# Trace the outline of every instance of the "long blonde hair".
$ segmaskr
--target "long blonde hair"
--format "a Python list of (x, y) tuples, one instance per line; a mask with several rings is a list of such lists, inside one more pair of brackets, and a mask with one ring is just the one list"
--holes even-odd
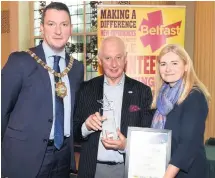
[(161, 77), (160, 74), (159, 69), (160, 59), (166, 54), (170, 52), (177, 54), (187, 67), (187, 72), (186, 70), (183, 77), (183, 81), (184, 89), (182, 93), (177, 102), (177, 104), (179, 104), (183, 102), (193, 88), (194, 88), (201, 91), (204, 95), (208, 103), (210, 99), (210, 95), (207, 89), (204, 84), (200, 81), (195, 72), (193, 65), (193, 63), (189, 55), (185, 50), (184, 48), (176, 44), (168, 44), (170, 45), (166, 45), (161, 51), (157, 59), (156, 64), (155, 84), (155, 88), (152, 105), (152, 108), (156, 108), (157, 99), (161, 87), (164, 82)]

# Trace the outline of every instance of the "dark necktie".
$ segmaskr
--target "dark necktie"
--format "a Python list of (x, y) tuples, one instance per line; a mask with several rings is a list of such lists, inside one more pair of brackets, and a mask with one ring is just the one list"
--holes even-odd
[[(54, 133), (54, 144), (57, 149), (60, 149), (63, 144), (64, 138), (64, 107), (63, 98), (59, 97), (55, 92), (55, 116)], [(53, 68), (56, 72), (60, 73), (60, 71), (59, 62), (61, 57), (59, 56), (54, 56), (54, 64)], [(55, 81), (55, 86), (59, 79), (59, 78), (55, 76), (54, 75)]]

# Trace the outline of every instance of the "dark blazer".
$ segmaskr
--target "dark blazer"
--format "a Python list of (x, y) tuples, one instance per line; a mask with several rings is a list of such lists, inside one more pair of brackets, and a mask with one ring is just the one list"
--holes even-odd
[(207, 165), (205, 152), (204, 145), (204, 138), (205, 122), (208, 112), (208, 106), (205, 98), (203, 94), (199, 91), (193, 89), (186, 99), (179, 105), (175, 105), (174, 109), (167, 115), (167, 121), (166, 119), (165, 129), (169, 129), (172, 130), (172, 140), (171, 159), (169, 163), (181, 169), (176, 177), (177, 178), (207, 178)]
[[(10, 178), (35, 178), (39, 170), (43, 160), (51, 130), (53, 117), (53, 109), (51, 85), (48, 71), (46, 70), (40, 65), (26, 52), (15, 52), (10, 55), (7, 63), (2, 71), (1, 78), (2, 85), (1, 86), (2, 103), (1, 108), (1, 123), (2, 145), (2, 174)], [(75, 60), (71, 70), (68, 74), (71, 90), (71, 108), (72, 106), (71, 114), (73, 112), (75, 97), (75, 93), (79, 88), (80, 84), (83, 80), (83, 64)], [(45, 61), (45, 55), (41, 44), (35, 48), (30, 49), (38, 56)], [(71, 153), (72, 163), (74, 164), (73, 137), (73, 132), (71, 132), (70, 140), (71, 142)], [(67, 54), (66, 58), (66, 62), (68, 65), (69, 57)], [(73, 123), (71, 121), (71, 128), (73, 128)], [(71, 120), (73, 121), (73, 114), (72, 115)], [(75, 165), (70, 165), (74, 167)]]
[[(150, 107), (152, 99), (151, 89), (147, 86), (137, 81), (125, 76), (125, 80), (123, 96), (121, 116), (121, 126), (120, 130), (124, 136), (127, 136), (127, 132), (128, 126), (150, 127), (153, 115), (150, 111)], [(74, 123), (74, 135), (77, 141), (82, 138), (81, 133), (81, 126), (90, 115), (98, 111), (101, 106), (102, 105), (96, 101), (103, 98), (103, 90), (104, 76), (100, 76), (93, 79), (87, 82), (83, 83), (77, 96), (77, 104), (75, 108)], [(82, 142), (78, 173), (78, 178), (94, 178), (96, 167), (98, 147), (99, 141), (100, 131), (92, 133), (88, 136), (86, 140)], [(133, 112), (129, 111), (129, 106), (136, 105), (141, 108), (139, 111)]]

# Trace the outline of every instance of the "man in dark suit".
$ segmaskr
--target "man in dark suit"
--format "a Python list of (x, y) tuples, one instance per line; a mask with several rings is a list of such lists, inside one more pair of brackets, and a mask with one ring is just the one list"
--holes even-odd
[(70, 167), (75, 169), (74, 153), (73, 146), (73, 111), (75, 98), (75, 94), (83, 80), (83, 64), (72, 58), (65, 52), (65, 45), (71, 35), (72, 28), (69, 10), (65, 4), (57, 2), (49, 4), (44, 10), (41, 25), (41, 30), (44, 40), (41, 45), (24, 52), (16, 52), (11, 54), (6, 65), (2, 71), (2, 104), (1, 111), (2, 151), (2, 173), (5, 177), (14, 178), (45, 178), (49, 177), (54, 178), (69, 178)]
[[(108, 177), (119, 178), (124, 178), (124, 165), (126, 146), (126, 139), (128, 126), (150, 127), (152, 119), (152, 114), (150, 110), (150, 107), (152, 99), (151, 89), (147, 86), (125, 75), (124, 71), (126, 66), (126, 56), (125, 45), (121, 39), (117, 37), (107, 37), (102, 43), (98, 54), (99, 62), (103, 69), (104, 75), (97, 77), (86, 82), (81, 85), (77, 99), (74, 117), (74, 135), (77, 140), (82, 140), (80, 159), (78, 173), (78, 178), (104, 178)], [(115, 129), (117, 138), (113, 139), (115, 137), (114, 132), (110, 134), (110, 129)], [(109, 128), (107, 123), (111, 121), (110, 119), (114, 120)], [(98, 112), (103, 106), (103, 114)]]

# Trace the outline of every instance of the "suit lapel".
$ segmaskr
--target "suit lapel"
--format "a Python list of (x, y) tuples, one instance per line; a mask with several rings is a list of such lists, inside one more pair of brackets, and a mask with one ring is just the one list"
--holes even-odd
[[(70, 90), (70, 94), (71, 108), (71, 118), (70, 116), (71, 120), (70, 127), (71, 137), (72, 135), (71, 139), (73, 140), (73, 116), (75, 101), (75, 96), (77, 91), (76, 86), (75, 87), (77, 81), (75, 80), (77, 80), (75, 76), (79, 74), (77, 72), (76, 74), (75, 66), (76, 68), (75, 64), (75, 60), (73, 63), (73, 65), (71, 69), (68, 73), (67, 75), (68, 77)], [(68, 66), (70, 59), (70, 57), (67, 52), (65, 55), (65, 59), (66, 67)], [(75, 149), (73, 147), (73, 145), (71, 149)]]
[[(98, 80), (99, 81), (95, 82), (95, 86), (91, 87), (95, 90), (95, 97), (96, 98), (92, 97), (96, 100), (92, 102), (96, 102), (95, 106), (94, 104), (95, 108), (96, 109), (94, 110), (99, 112), (99, 108), (101, 108), (102, 107), (100, 103), (96, 101), (103, 99), (104, 85), (104, 77), (103, 75), (99, 77), (98, 76)], [(92, 144), (94, 144), (96, 150), (98, 148), (98, 144), (101, 131), (97, 132), (95, 134), (95, 139), (94, 139)], [(102, 112), (101, 114), (103, 114)], [(94, 91), (93, 92), (94, 94)]]
[(128, 117), (128, 110), (131, 102), (132, 96), (131, 94), (132, 90), (132, 84), (130, 79), (126, 76), (125, 77), (124, 89), (123, 96), (122, 106), (121, 115), (121, 131), (124, 135), (126, 132), (126, 131), (128, 123), (129, 118)]
[(99, 84), (97, 88), (98, 92), (98, 98), (103, 99), (103, 94), (104, 90), (103, 92), (104, 80), (104, 76), (103, 75), (99, 78), (98, 83)]
[(94, 91), (91, 91), (95, 93), (94, 98), (93, 96), (93, 100), (95, 100), (94, 102), (96, 103), (95, 108), (96, 106), (95, 110), (98, 111), (100, 110), (98, 109), (102, 107), (101, 103), (100, 103), (97, 101), (103, 99), (103, 95), (104, 89), (103, 84), (104, 86), (104, 76), (100, 76), (99, 78), (98, 76), (98, 81), (93, 85), (96, 85), (92, 87)]
[(67, 52), (65, 57), (66, 65), (67, 66), (68, 66), (70, 58), (70, 57)]
[[(51, 83), (49, 75), (47, 70), (43, 68), (40, 64), (37, 64), (38, 66), (39, 71), (40, 69), (41, 79), (43, 81), (43, 85), (45, 89), (45, 91), (46, 89), (48, 93), (52, 93), (51, 88)], [(42, 47), (42, 44), (38, 45), (37, 47), (29, 49), (31, 50), (42, 60), (46, 63), (45, 55), (44, 51)]]

